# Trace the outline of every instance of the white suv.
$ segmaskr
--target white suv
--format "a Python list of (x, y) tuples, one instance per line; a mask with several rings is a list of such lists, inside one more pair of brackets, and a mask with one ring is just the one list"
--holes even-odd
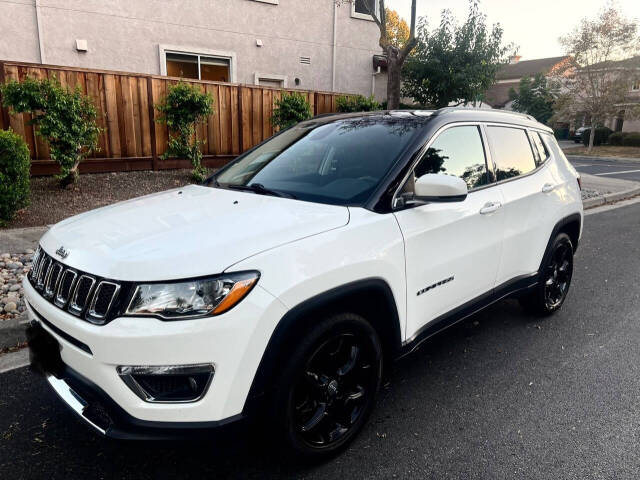
[(203, 184), (188, 186), (131, 200), (73, 217), (52, 227), (41, 240), (34, 266), (24, 285), (31, 323), (29, 333), (33, 364), (46, 372), (48, 381), (62, 399), (86, 421), (105, 435), (118, 438), (170, 438), (239, 423), (249, 418), (268, 418), (289, 449), (304, 457), (321, 457), (342, 448), (355, 436), (372, 410), (385, 363), (409, 352), (429, 336), (506, 296), (519, 295), (523, 304), (545, 315), (559, 309), (568, 293), (583, 217), (579, 178), (558, 147), (550, 129), (527, 116), (495, 111), (445, 108), (437, 111), (393, 112), (321, 116), (289, 128), (236, 159)]

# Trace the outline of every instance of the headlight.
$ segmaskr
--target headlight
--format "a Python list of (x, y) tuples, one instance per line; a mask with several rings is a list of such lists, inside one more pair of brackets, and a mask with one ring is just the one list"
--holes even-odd
[(177, 282), (140, 284), (136, 286), (131, 300), (124, 315), (139, 316), (156, 316), (169, 320), (213, 316), (226, 312), (240, 302), (256, 284), (259, 278), (259, 272), (244, 272), (219, 275), (214, 277)]

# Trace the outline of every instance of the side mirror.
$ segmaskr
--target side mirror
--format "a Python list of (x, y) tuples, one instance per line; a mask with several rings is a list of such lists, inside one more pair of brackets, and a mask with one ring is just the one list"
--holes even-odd
[(426, 174), (416, 179), (414, 188), (415, 194), (411, 200), (422, 202), (457, 202), (464, 201), (468, 193), (467, 185), (465, 181), (458, 177), (444, 174)]

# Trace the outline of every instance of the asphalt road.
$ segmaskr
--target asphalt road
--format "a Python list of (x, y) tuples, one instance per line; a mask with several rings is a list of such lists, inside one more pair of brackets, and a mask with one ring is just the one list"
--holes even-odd
[(580, 172), (603, 177), (624, 179), (625, 180), (640, 181), (640, 162), (636, 161), (626, 161), (623, 159), (611, 161), (582, 157), (570, 156), (569, 159), (573, 166)]
[(640, 476), (640, 203), (586, 217), (585, 233), (577, 257), (573, 285), (564, 308), (552, 318), (540, 319), (526, 315), (514, 301), (505, 301), (435, 337), (413, 355), (393, 365), (371, 421), (347, 452), (324, 465), (308, 467), (282, 462), (260, 438), (192, 444), (118, 443), (96, 436), (61, 405), (42, 381), (25, 368), (0, 375), (0, 479), (44, 478), (270, 478), (327, 478), (602, 479), (631, 479)]

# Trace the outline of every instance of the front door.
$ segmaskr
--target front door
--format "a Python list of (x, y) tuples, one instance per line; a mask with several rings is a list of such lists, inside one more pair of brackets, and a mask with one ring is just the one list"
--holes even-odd
[(469, 193), (465, 201), (449, 203), (433, 203), (400, 210), (395, 213), (405, 241), (405, 253), (407, 288), (407, 340), (412, 337), (433, 320), (467, 302), (493, 290), (501, 254), (504, 218), (500, 188), (493, 185), (492, 173), (487, 169), (487, 156), (480, 127), (476, 125), (447, 126), (435, 136), (403, 187), (403, 192), (411, 192), (416, 178), (428, 173), (458, 176), (467, 182)]

